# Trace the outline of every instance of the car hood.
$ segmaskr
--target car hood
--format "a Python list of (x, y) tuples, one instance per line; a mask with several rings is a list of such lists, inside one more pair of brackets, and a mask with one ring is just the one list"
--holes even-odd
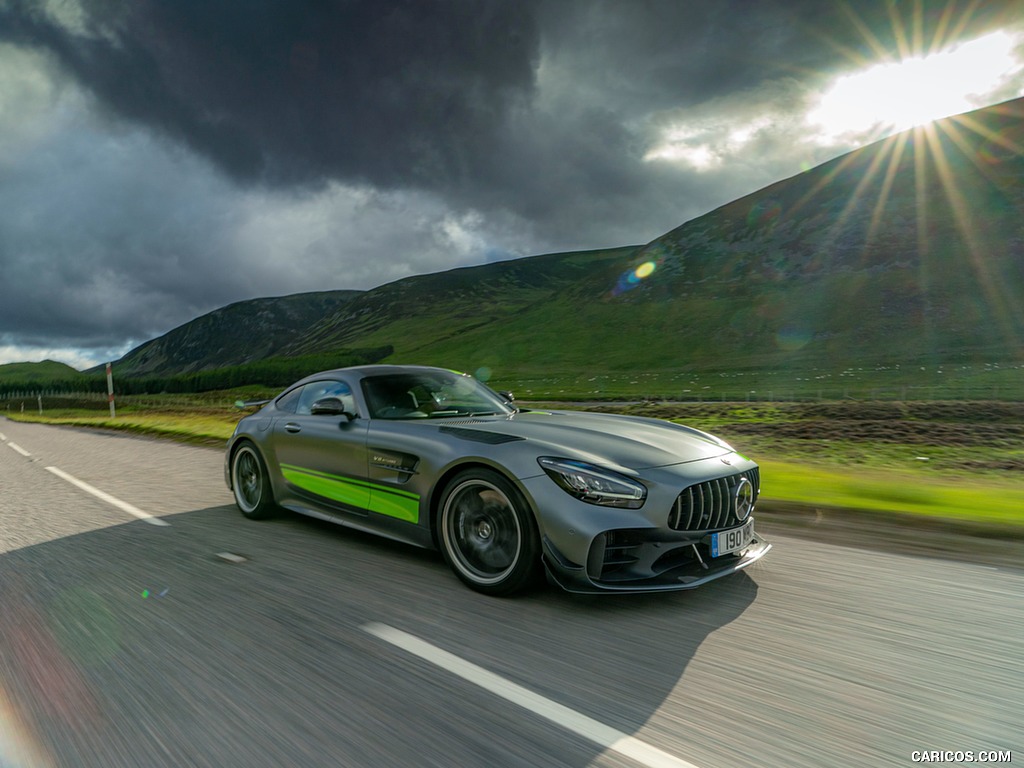
[(733, 449), (713, 436), (695, 429), (672, 423), (648, 418), (573, 411), (524, 411), (505, 418), (452, 422), (461, 430), (471, 430), (529, 440), (550, 455), (616, 464), (621, 467), (637, 470), (702, 460), (732, 453)]

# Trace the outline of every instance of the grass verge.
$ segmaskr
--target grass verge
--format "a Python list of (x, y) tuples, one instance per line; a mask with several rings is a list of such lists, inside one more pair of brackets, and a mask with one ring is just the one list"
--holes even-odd
[(913, 472), (853, 469), (801, 464), (790, 461), (761, 460), (762, 476), (761, 506), (770, 509), (773, 505), (794, 503), (813, 508), (855, 510), (955, 521), (1000, 529), (1017, 529), (1024, 536), (1024, 489), (1010, 481), (999, 482), (988, 478), (975, 482), (928, 477)]
[(223, 445), (230, 436), (241, 414), (173, 414), (158, 412), (130, 412), (119, 415), (113, 419), (108, 416), (96, 415), (95, 411), (69, 412), (53, 412), (42, 415), (32, 414), (8, 414), (8, 418), (13, 421), (70, 426), (119, 431), (139, 435), (173, 439), (185, 442), (209, 445)]

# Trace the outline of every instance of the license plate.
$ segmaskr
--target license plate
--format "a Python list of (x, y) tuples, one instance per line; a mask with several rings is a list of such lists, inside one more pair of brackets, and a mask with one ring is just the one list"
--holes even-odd
[(753, 520), (748, 520), (745, 524), (739, 527), (711, 535), (711, 557), (717, 557), (741, 550), (749, 545), (753, 536)]

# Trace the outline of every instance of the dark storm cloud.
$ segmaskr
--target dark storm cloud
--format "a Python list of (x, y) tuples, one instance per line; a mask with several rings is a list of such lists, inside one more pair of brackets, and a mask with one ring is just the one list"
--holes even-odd
[[(0, 332), (16, 331), (19, 343), (38, 346), (49, 344), (108, 345), (127, 337), (142, 339), (183, 319), (182, 314), (208, 305), (240, 288), (229, 264), (216, 270), (207, 268), (218, 247), (209, 237), (224, 209), (208, 205), (212, 191), (195, 160), (161, 146), (140, 132), (102, 137), (80, 123), (72, 136), (60, 130), (51, 141), (38, 143), (30, 155), (4, 163), (5, 174), (0, 189)], [(140, 179), (139, 161), (149, 163)]]
[[(237, 180), (277, 184), (309, 184), (337, 178), (391, 189), (412, 188), (436, 192), (456, 204), (508, 209), (536, 223), (542, 232), (586, 222), (560, 218), (558, 201), (583, 195), (626, 207), (652, 185), (661, 197), (679, 190), (663, 189), (639, 161), (645, 148), (623, 125), (632, 112), (684, 107), (782, 76), (818, 77), (899, 49), (899, 40), (974, 33), (1004, 19), (1020, 2), (747, 2), (617, 2), (593, 0), (323, 1), (85, 0), (73, 26), (35, 0), (13, 0), (2, 6), (0, 37), (47, 49), (112, 112), (154, 128), (203, 154)], [(537, 98), (542, 66), (556, 74), (573, 103), (541, 104)]]
[(529, 2), (510, 3), (467, 0), (460, 2), (294, 2), (290, 0), (248, 0), (244, 3), (197, 0), (111, 2), (107, 0), (84, 0), (84, 16), (74, 29), (63, 24), (44, 5), (31, 1), (10, 3), (0, 19), (0, 36), (50, 49), (68, 71), (119, 115), (148, 124), (202, 152), (239, 180), (316, 181), (326, 177), (355, 178), (378, 184), (432, 186), (449, 185), (472, 167), (462, 148), (485, 143), (504, 120), (512, 104), (530, 94), (538, 51), (538, 34)]

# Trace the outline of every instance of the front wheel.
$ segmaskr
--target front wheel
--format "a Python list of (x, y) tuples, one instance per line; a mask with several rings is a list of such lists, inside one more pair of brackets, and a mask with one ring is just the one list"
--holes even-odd
[(250, 519), (266, 519), (274, 513), (275, 507), (268, 474), (265, 463), (254, 445), (246, 441), (237, 448), (232, 458), (231, 467), (232, 487), (236, 504), (244, 516)]
[(534, 582), (540, 571), (540, 545), (535, 523), (526, 502), (516, 488), (500, 474), (485, 468), (460, 472), (447, 486), (443, 495), (438, 520), (438, 537), (445, 560), (459, 578), (472, 589), (489, 595), (502, 596), (516, 592)]

